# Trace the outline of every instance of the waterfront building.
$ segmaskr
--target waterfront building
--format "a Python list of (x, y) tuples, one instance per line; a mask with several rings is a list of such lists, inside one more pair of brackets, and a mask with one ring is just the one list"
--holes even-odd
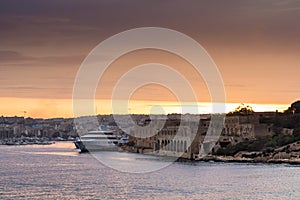
[[(165, 156), (179, 156), (183, 158), (192, 159), (199, 157), (203, 154), (216, 151), (219, 148), (225, 147), (230, 144), (235, 144), (247, 140), (253, 140), (261, 136), (271, 135), (274, 134), (272, 124), (261, 124), (259, 121), (259, 115), (248, 115), (226, 116), (223, 123), (216, 123), (212, 122), (210, 117), (201, 119), (200, 121), (191, 117), (188, 119), (182, 120), (177, 116), (172, 115), (165, 123), (165, 125), (161, 130), (157, 131), (151, 129), (151, 126), (144, 126), (131, 131), (129, 136), (129, 140), (134, 147), (134, 152), (146, 153), (150, 153)], [(217, 131), (222, 130), (221, 135), (218, 135)], [(292, 132), (285, 129), (285, 132)]]

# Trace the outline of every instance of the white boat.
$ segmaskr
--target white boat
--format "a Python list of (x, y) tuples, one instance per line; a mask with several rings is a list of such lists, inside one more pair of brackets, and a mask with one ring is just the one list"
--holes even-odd
[(127, 135), (123, 135), (119, 140), (119, 145), (129, 144), (127, 143), (129, 143), (129, 139)]
[(115, 135), (113, 131), (109, 130), (100, 130), (96, 131), (91, 131), (87, 133), (88, 134), (82, 136), (74, 142), (75, 146), (81, 150), (81, 152), (92, 151), (117, 151), (118, 149), (118, 144), (119, 140), (117, 136)]

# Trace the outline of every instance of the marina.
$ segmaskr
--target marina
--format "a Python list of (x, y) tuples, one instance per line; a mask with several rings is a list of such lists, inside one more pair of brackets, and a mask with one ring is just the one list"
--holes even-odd
[(9, 138), (0, 140), (0, 145), (35, 145), (33, 144), (40, 145), (49, 145), (55, 143), (54, 141), (50, 141), (49, 138), (45, 138), (31, 137), (23, 137), (19, 138)]

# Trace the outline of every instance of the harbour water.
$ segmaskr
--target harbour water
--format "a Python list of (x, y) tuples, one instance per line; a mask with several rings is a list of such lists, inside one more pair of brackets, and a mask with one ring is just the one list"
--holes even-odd
[[(187, 162), (173, 162), (161, 169), (146, 173), (126, 173), (108, 167), (104, 165), (88, 153), (80, 154), (70, 142), (58, 142), (52, 145), (8, 146), (0, 145), (0, 199), (300, 199), (300, 166), (296, 166), (284, 164), (256, 164), (222, 163)], [(115, 163), (122, 165), (137, 160), (153, 165), (169, 162), (160, 158), (136, 154), (122, 153), (122, 160), (115, 159)], [(112, 153), (112, 157), (117, 155)]]

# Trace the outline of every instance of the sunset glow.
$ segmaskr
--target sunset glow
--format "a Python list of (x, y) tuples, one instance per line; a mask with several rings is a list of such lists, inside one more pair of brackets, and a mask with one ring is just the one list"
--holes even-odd
[[(32, 99), (10, 98), (1, 98), (0, 101), (4, 103), (0, 105), (0, 110), (2, 111), (2, 115), (7, 116), (23, 116), (26, 110), (25, 117), (45, 118), (58, 117), (73, 117), (72, 104), (72, 100), (66, 99)], [(178, 102), (158, 101), (140, 101), (136, 100), (134, 101), (130, 101), (129, 104), (128, 113), (120, 113), (123, 114), (160, 114), (181, 113), (182, 110), (180, 105)], [(246, 105), (250, 105), (254, 111), (258, 112), (267, 111), (281, 111), (285, 110), (290, 106), (287, 104), (257, 104), (245, 103)], [(100, 114), (111, 114), (111, 100), (102, 100), (100, 101), (96, 101), (95, 113)], [(198, 113), (191, 113), (194, 114), (208, 114), (212, 112), (211, 103), (202, 102), (198, 104)], [(230, 112), (240, 105), (240, 103), (226, 103), (226, 112)], [(188, 103), (183, 103), (183, 106), (188, 106)], [(193, 107), (192, 111), (197, 110)], [(163, 109), (157, 109), (158, 106)], [(154, 107), (154, 109), (150, 108)]]
[[(162, 27), (174, 30), (185, 34), (202, 45), (218, 68), (224, 84), (226, 95), (226, 111), (230, 111), (241, 103), (251, 105), (255, 111), (282, 111), (299, 98), (299, 76), (300, 70), (299, 54), (300, 50), (299, 39), (300, 29), (297, 25), (299, 17), (299, 5), (295, 2), (259, 1), (229, 2), (221, 6), (217, 6), (212, 1), (190, 3), (176, 2), (176, 6), (171, 6), (164, 2), (162, 6), (155, 6), (154, 13), (152, 8), (153, 4), (140, 2), (113, 4), (108, 1), (95, 1), (86, 6), (85, 2), (75, 0), (66, 7), (55, 1), (46, 1), (42, 4), (37, 4), (30, 1), (26, 4), (16, 4), (11, 1), (4, 2), (0, 9), (0, 23), (1, 27), (0, 36), (0, 107), (1, 115), (18, 116), (24, 115), (34, 117), (73, 117), (72, 104), (72, 98), (74, 83), (78, 72), (84, 60), (96, 46), (109, 37), (130, 29), (142, 27)], [(201, 74), (197, 73), (191, 64), (183, 58), (170, 52), (154, 49), (145, 49), (126, 53), (112, 63), (100, 79), (95, 98), (103, 103), (97, 103), (97, 113), (112, 113), (108, 102), (112, 96), (113, 89), (121, 77), (137, 66), (149, 63), (157, 63), (168, 66), (185, 78), (195, 91), (198, 102), (210, 102), (211, 98), (205, 81)], [(163, 105), (165, 113), (180, 112), (173, 94), (168, 89), (153, 85), (140, 88), (131, 98), (135, 101), (131, 106), (129, 113), (149, 113), (150, 105)], [(207, 103), (199, 103), (200, 113), (208, 113), (212, 110)], [(144, 73), (139, 76), (130, 77), (130, 83), (148, 78), (149, 73)], [(110, 52), (106, 52), (96, 59), (105, 61), (111, 57)], [(176, 80), (169, 80), (176, 84), (178, 89), (184, 92), (180, 82)], [(178, 47), (184, 45), (174, 41), (170, 41), (171, 46)], [(168, 74), (153, 72), (160, 76), (168, 78)], [(191, 99), (184, 99), (188, 103)], [(167, 7), (171, 12), (166, 12)], [(125, 84), (120, 86), (126, 88)]]

